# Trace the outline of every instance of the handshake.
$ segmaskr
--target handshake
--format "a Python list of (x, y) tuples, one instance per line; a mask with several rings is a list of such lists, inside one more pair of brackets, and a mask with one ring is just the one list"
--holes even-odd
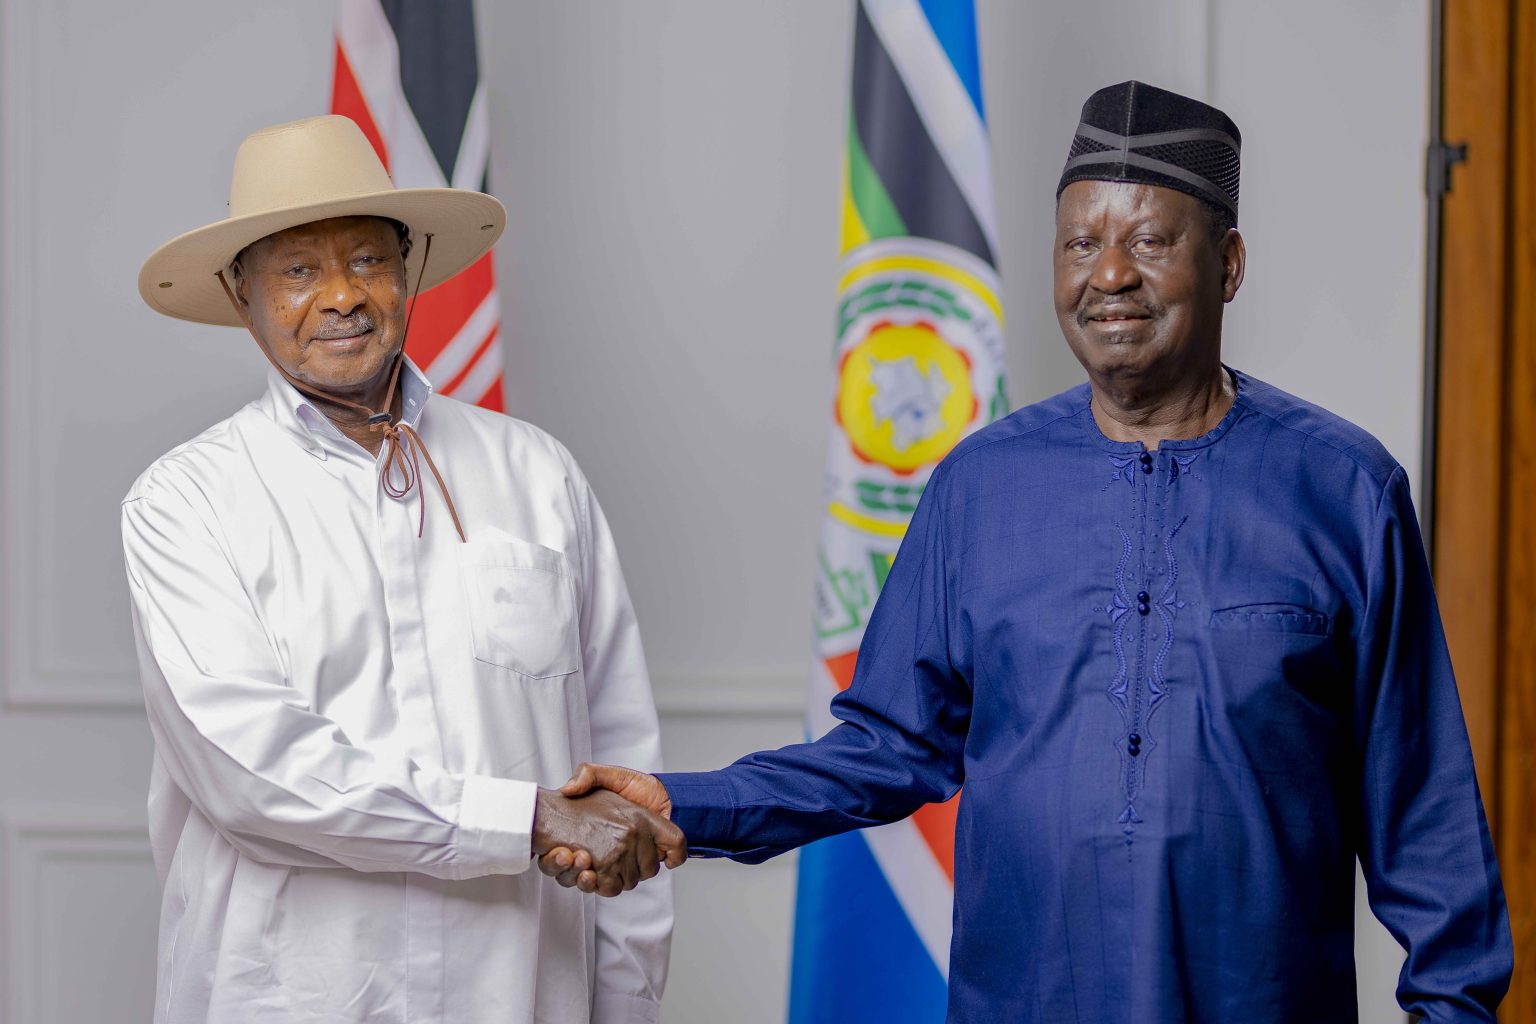
[(532, 847), (542, 872), (565, 886), (608, 897), (627, 891), (659, 873), (661, 864), (674, 869), (687, 860), (686, 836), (668, 820), (672, 804), (662, 783), (653, 776), (620, 767), (585, 764), (558, 790), (539, 789), (536, 804)]

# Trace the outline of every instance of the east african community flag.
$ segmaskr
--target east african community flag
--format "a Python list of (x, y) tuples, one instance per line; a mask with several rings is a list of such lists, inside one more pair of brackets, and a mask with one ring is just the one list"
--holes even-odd
[[(1007, 412), (989, 141), (985, 121), (973, 0), (858, 0), (843, 192), (842, 241), (833, 360), (835, 380), (815, 602), (816, 647), (806, 729), (817, 737), (834, 726), (827, 702), (850, 683), (867, 619), (925, 484), (936, 463), (964, 436)], [(908, 820), (822, 841), (801, 851), (789, 1017), (791, 1024), (940, 1021), (944, 1020), (952, 912), (956, 801), (924, 807)]]

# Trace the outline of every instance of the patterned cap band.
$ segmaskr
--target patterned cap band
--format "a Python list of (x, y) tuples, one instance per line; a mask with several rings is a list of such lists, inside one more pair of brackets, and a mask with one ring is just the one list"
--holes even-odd
[(1147, 183), (1180, 190), (1230, 211), (1235, 224), (1237, 215), (1241, 144), (1236, 127), (1224, 113), (1203, 103), (1138, 82), (1128, 82), (1096, 92), (1085, 105), (1057, 191), (1076, 180), (1109, 180)]

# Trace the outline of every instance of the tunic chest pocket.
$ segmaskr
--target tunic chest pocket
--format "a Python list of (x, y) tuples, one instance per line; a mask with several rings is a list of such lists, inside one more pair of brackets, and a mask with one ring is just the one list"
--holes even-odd
[(477, 544), (464, 553), (462, 564), (476, 659), (538, 680), (570, 674), (581, 667), (576, 581), (572, 567), (563, 553), (502, 534), (494, 540)]
[[(1348, 712), (1351, 693), (1339, 646), (1332, 635), (1329, 615), (1307, 605), (1273, 602), (1231, 606), (1211, 611), (1208, 634), (1217, 672), (1212, 678), (1214, 696), (1234, 719), (1246, 721), (1247, 735), (1264, 744), (1301, 743), (1300, 750), (1315, 742), (1323, 725), (1343, 721)], [(1302, 727), (1304, 732), (1278, 739), (1274, 730), (1290, 726)]]
[(1215, 629), (1242, 630), (1322, 636), (1328, 636), (1328, 616), (1305, 606), (1283, 603), (1260, 603), (1217, 609), (1210, 614), (1210, 626)]

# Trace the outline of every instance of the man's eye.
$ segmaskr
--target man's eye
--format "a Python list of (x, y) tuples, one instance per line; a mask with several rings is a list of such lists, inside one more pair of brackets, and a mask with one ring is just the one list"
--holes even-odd
[(1141, 253), (1148, 253), (1157, 251), (1162, 248), (1162, 244), (1159, 239), (1151, 238), (1138, 238), (1132, 242), (1131, 248), (1134, 252)]
[(1083, 254), (1090, 252), (1094, 247), (1091, 240), (1084, 238), (1079, 238), (1069, 242), (1067, 248), (1074, 253)]
[(305, 275), (308, 271), (308, 268), (302, 265), (293, 265), (285, 270), (285, 275), (291, 277), (297, 277)]

